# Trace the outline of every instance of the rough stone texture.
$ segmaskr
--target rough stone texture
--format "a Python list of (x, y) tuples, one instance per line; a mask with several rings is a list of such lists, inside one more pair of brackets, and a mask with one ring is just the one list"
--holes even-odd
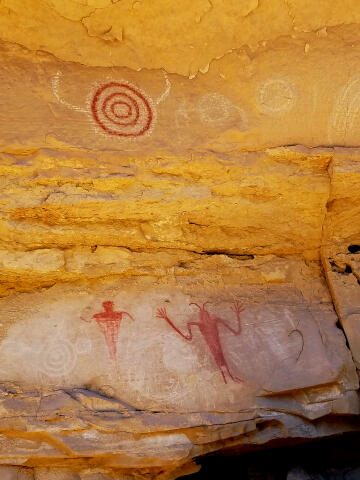
[(316, 472), (308, 472), (299, 466), (298, 468), (291, 469), (288, 473), (286, 480), (357, 480), (360, 476), (360, 468), (338, 469), (332, 469), (328, 471)]
[(27, 468), (8, 467), (0, 466), (0, 471), (1, 479), (4, 480), (34, 480), (34, 474), (33, 469)]
[(31, 478), (38, 480), (173, 479), (196, 471), (195, 457), (226, 448), (247, 449), (281, 439), (314, 439), (359, 429), (358, 368), (360, 364), (360, 152), (359, 147), (360, 79), (357, 67), (360, 53), (359, 10), (356, 0), (267, 0), (174, 2), (159, 0), (153, 2), (96, 0), (3, 0), (0, 4), (0, 380), (0, 478)]

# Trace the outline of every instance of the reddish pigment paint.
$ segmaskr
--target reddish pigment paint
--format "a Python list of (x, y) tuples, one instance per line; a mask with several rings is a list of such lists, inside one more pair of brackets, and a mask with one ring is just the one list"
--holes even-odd
[(190, 303), (190, 305), (195, 305), (199, 310), (199, 320), (196, 322), (188, 322), (187, 324), (188, 334), (183, 334), (173, 323), (168, 316), (165, 308), (158, 308), (156, 317), (166, 320), (173, 329), (187, 341), (191, 341), (193, 337), (191, 329), (192, 325), (198, 327), (222, 375), (224, 382), (227, 383), (225, 372), (234, 382), (239, 383), (243, 381), (232, 374), (222, 349), (219, 332), (219, 325), (221, 324), (229, 330), (235, 335), (239, 335), (241, 331), (241, 320), (240, 315), (244, 308), (242, 304), (236, 301), (232, 309), (236, 316), (238, 326), (234, 330), (226, 321), (218, 317), (212, 317), (205, 307), (206, 303), (201, 307), (195, 303)]
[[(131, 114), (131, 106), (126, 103), (127, 102), (121, 101), (116, 102), (112, 103), (111, 108), (111, 113), (119, 118), (128, 118)], [(126, 110), (126, 113), (122, 114), (117, 113), (115, 109), (119, 106), (125, 106)]]
[(101, 331), (105, 338), (106, 343), (109, 351), (109, 355), (111, 360), (115, 360), (117, 352), (117, 343), (120, 324), (124, 315), (129, 316), (133, 321), (134, 319), (128, 312), (124, 311), (114, 311), (114, 302), (110, 301), (104, 301), (102, 304), (104, 311), (93, 315), (93, 317), (96, 321)]
[[(92, 100), (91, 107), (93, 118), (100, 127), (109, 134), (122, 137), (137, 137), (143, 135), (149, 130), (153, 120), (153, 112), (147, 98), (139, 91), (134, 87), (126, 83), (110, 82), (99, 87)], [(117, 114), (115, 107), (120, 104), (126, 106), (126, 114)], [(110, 93), (114, 87), (118, 91)], [(125, 128), (130, 126), (133, 127), (130, 131)], [(112, 116), (108, 115), (110, 110)], [(109, 92), (105, 91), (109, 88)]]
[[(105, 118), (114, 124), (122, 126), (134, 126), (138, 122), (140, 114), (140, 110), (138, 105), (134, 99), (130, 95), (123, 93), (114, 93), (108, 96), (104, 101), (102, 105), (102, 112)], [(115, 112), (115, 106), (121, 102), (117, 100), (119, 96), (123, 99), (121, 103), (126, 105), (128, 109), (127, 115), (120, 115)], [(107, 111), (107, 108), (110, 108), (112, 115), (113, 113), (114, 118), (110, 117)], [(130, 118), (135, 110), (135, 115), (133, 119)], [(115, 120), (120, 119), (121, 121)], [(128, 102), (126, 104), (125, 100)]]

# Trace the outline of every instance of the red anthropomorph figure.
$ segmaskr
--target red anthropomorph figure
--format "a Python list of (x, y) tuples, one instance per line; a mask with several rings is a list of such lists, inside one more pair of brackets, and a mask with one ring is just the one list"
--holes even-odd
[(224, 354), (221, 343), (219, 332), (219, 325), (221, 324), (235, 335), (239, 335), (241, 331), (241, 320), (240, 315), (244, 308), (242, 304), (236, 301), (232, 308), (232, 309), (236, 316), (237, 322), (237, 328), (235, 329), (230, 326), (226, 321), (218, 317), (211, 316), (205, 307), (206, 303), (201, 307), (195, 303), (191, 303), (188, 305), (195, 305), (199, 310), (199, 318), (197, 322), (192, 321), (187, 323), (188, 334), (183, 334), (173, 323), (168, 316), (165, 308), (158, 308), (156, 316), (163, 319), (180, 335), (187, 341), (191, 341), (193, 337), (192, 326), (197, 326), (209, 349), (223, 377), (224, 383), (227, 383), (226, 377), (226, 373), (231, 380), (237, 383), (243, 382), (242, 380), (232, 374)]
[(93, 317), (96, 321), (101, 331), (105, 338), (106, 343), (108, 347), (110, 359), (115, 361), (117, 352), (117, 343), (120, 325), (124, 315), (126, 315), (133, 320), (135, 319), (126, 311), (114, 311), (114, 302), (110, 301), (104, 301), (102, 304), (104, 311), (93, 315)]

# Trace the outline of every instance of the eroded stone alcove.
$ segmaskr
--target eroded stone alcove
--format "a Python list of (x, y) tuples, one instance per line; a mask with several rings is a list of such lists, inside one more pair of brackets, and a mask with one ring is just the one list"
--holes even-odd
[(266, 448), (279, 439), (285, 445), (359, 432), (360, 292), (360, 162), (359, 143), (360, 95), (358, 7), (356, 0), (293, 0), (194, 1), (28, 0), (3, 0), (0, 4), (1, 73), (0, 80), (1, 125), (0, 182), (0, 473), (7, 478), (100, 480), (142, 478), (174, 479), (197, 471), (196, 459), (210, 453)]

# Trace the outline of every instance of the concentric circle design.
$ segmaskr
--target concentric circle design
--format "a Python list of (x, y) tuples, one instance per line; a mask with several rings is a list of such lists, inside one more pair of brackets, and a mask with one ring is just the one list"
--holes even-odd
[(44, 345), (41, 357), (41, 369), (43, 372), (51, 377), (61, 376), (70, 373), (75, 368), (77, 356), (72, 345), (69, 341), (60, 339)]
[(110, 82), (99, 87), (94, 94), (91, 104), (91, 109), (94, 120), (106, 133), (121, 137), (138, 137), (143, 135), (150, 131), (154, 118), (154, 114), (151, 102), (141, 91), (131, 84), (124, 82)]

